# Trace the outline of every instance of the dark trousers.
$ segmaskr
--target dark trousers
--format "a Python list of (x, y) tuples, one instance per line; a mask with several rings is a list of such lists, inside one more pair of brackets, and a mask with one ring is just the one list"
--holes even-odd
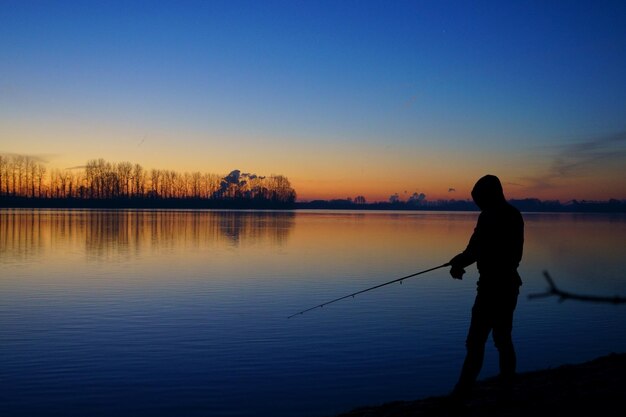
[(472, 311), (471, 323), (466, 342), (467, 351), (461, 374), (456, 389), (462, 391), (470, 390), (478, 376), (482, 367), (486, 340), (492, 331), (492, 336), (499, 355), (500, 376), (504, 379), (510, 379), (515, 374), (516, 366), (516, 356), (511, 336), (512, 330), (513, 314), (517, 304), (519, 288), (517, 286), (510, 288), (501, 288), (495, 289), (479, 288)]

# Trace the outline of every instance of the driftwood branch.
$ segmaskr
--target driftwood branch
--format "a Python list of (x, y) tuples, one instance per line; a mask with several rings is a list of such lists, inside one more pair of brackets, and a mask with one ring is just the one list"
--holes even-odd
[(559, 289), (547, 271), (544, 271), (544, 275), (549, 285), (549, 287), (547, 291), (543, 293), (531, 294), (527, 297), (530, 299), (550, 297), (554, 296), (558, 297), (561, 302), (569, 299), (581, 301), (594, 302), (617, 304), (622, 304), (626, 303), (626, 297), (615, 296), (611, 297), (607, 296), (596, 296), (570, 293)]

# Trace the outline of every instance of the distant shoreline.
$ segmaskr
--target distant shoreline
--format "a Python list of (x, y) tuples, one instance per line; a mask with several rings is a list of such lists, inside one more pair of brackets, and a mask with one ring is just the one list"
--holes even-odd
[[(183, 199), (179, 198), (163, 199), (138, 198), (98, 199), (63, 198), (42, 198), (2, 196), (0, 200), (0, 208), (26, 208), (91, 209), (220, 209), (243, 210), (319, 210), (402, 211), (478, 211), (477, 207), (473, 202), (466, 200), (437, 201), (433, 202), (428, 201), (417, 204), (406, 202), (380, 202), (359, 204), (349, 200), (318, 200), (307, 202), (280, 202), (268, 200), (240, 199), (197, 199), (193, 198)], [(556, 201), (543, 201), (536, 199), (509, 200), (519, 211), (529, 212), (598, 213), (626, 213), (626, 201), (622, 200), (594, 201), (574, 201), (563, 203)]]

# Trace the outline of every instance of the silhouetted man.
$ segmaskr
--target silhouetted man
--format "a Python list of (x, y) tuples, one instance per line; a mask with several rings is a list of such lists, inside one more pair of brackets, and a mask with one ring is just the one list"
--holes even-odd
[(465, 267), (476, 262), (480, 276), (478, 282), (477, 294), (472, 311), (471, 323), (466, 341), (467, 352), (459, 380), (452, 394), (453, 398), (462, 402), (468, 399), (472, 388), (480, 372), (483, 362), (485, 344), (490, 333), (493, 332), (493, 339), (499, 353), (500, 376), (505, 383), (511, 381), (516, 369), (516, 356), (511, 336), (513, 315), (517, 302), (521, 281), (517, 268), (522, 258), (524, 225), (520, 212), (506, 201), (500, 181), (496, 176), (486, 175), (478, 180), (472, 191), (472, 198), (481, 210), (474, 232), (466, 249), (450, 261), (451, 267), (450, 273), (454, 279), (462, 279)]

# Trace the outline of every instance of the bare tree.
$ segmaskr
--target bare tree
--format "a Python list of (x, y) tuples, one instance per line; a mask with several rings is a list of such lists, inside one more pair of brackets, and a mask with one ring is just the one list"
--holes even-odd
[(41, 198), (43, 197), (42, 190), (43, 183), (46, 171), (46, 167), (41, 164), (37, 164), (36, 174), (38, 189), (38, 197)]
[(270, 177), (272, 188), (269, 189), (272, 194), (272, 200), (283, 203), (290, 203), (295, 201), (296, 195), (295, 190), (291, 186), (290, 182), (287, 178), (281, 175), (274, 175)]
[(154, 198), (159, 196), (161, 191), (159, 187), (160, 187), (160, 183), (161, 177), (162, 175), (160, 170), (156, 169), (152, 169), (150, 173), (151, 183), (151, 194)]
[(140, 197), (144, 195), (146, 179), (145, 172), (142, 166), (138, 163), (133, 166), (133, 176), (134, 186), (133, 195)]
[[(7, 176), (6, 177), (5, 172), (7, 164), (7, 158), (4, 156), (0, 154), (0, 194), (1, 196), (3, 192), (2, 190), (3, 184), (3, 180), (7, 181), (6, 180)], [(8, 195), (8, 191), (7, 189), (7, 193)]]
[(190, 183), (191, 181), (191, 193), (193, 198), (198, 198), (200, 197), (202, 173), (196, 171), (191, 174)]
[(131, 183), (133, 171), (133, 165), (129, 162), (121, 162), (117, 164), (117, 173), (121, 186), (121, 190), (122, 194), (126, 197), (130, 197)]
[[(10, 195), (10, 190), (11, 192), (10, 185), (10, 178), (13, 173), (12, 164), (12, 159), (7, 159), (5, 166), (5, 177), (6, 195)], [(14, 175), (13, 178), (15, 178)]]
[(51, 171), (50, 178), (50, 182), (51, 196), (54, 198), (60, 198), (61, 196), (61, 190), (60, 171), (57, 169), (55, 169)]
[(20, 155), (16, 155), (14, 159), (14, 165), (17, 172), (17, 180), (18, 178), (17, 189), (13, 191), (18, 195), (21, 196), (23, 195), (23, 184), (25, 168), (25, 162), (26, 158)]
[(34, 198), (36, 194), (35, 193), (36, 180), (37, 168), (38, 164), (34, 161), (30, 162), (28, 177), (29, 175), (29, 185), (30, 197)]
[(221, 179), (219, 175), (215, 174), (205, 173), (203, 176), (203, 184), (205, 196), (207, 198), (213, 198), (215, 194), (218, 190), (220, 186)]

